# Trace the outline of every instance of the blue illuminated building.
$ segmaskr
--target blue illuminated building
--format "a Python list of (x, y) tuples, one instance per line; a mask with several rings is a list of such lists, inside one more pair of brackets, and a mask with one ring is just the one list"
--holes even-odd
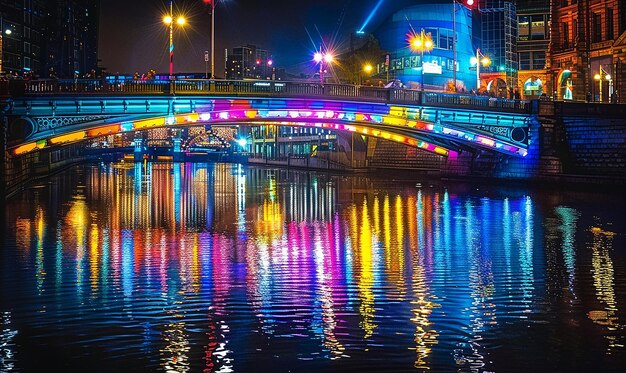
[[(434, 46), (433, 50), (424, 53), (425, 67), (423, 77), (424, 89), (440, 90), (450, 90), (453, 86), (454, 77), (453, 70), (454, 63), (453, 40), (453, 2), (443, 4), (420, 4), (403, 9), (395, 13), (381, 25), (374, 34), (380, 42), (382, 49), (390, 51), (389, 72), (389, 77), (398, 79), (409, 88), (419, 88), (422, 81), (422, 67), (421, 54), (410, 49), (407, 34), (411, 32), (420, 33), (421, 29), (431, 36)], [(470, 60), (475, 55), (476, 51), (473, 45), (473, 19), (471, 10), (460, 4), (456, 4), (457, 64), (456, 84), (458, 91), (476, 89), (476, 72), (470, 69)], [(376, 73), (380, 75), (386, 73), (386, 67), (384, 62), (378, 64)]]

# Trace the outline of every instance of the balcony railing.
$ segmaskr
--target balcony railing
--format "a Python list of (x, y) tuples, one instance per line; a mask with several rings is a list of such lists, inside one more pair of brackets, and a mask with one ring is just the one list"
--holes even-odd
[(336, 84), (324, 84), (305, 82), (220, 80), (142, 80), (120, 81), (88, 79), (69, 80), (47, 80), (13, 81), (8, 85), (9, 91), (4, 93), (12, 97), (51, 95), (66, 95), (79, 96), (86, 95), (99, 96), (142, 95), (194, 95), (257, 96), (303, 98), (322, 98), (355, 99), (374, 102), (460, 108), (525, 113), (536, 113), (539, 105), (533, 105), (533, 101), (496, 98), (466, 94), (452, 94), (405, 89), (390, 89), (377, 87)]

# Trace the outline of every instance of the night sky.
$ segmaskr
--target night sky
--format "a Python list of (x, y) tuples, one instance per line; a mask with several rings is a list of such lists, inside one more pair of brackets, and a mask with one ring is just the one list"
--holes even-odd
[[(326, 43), (333, 40), (337, 48), (349, 48), (349, 34), (359, 28), (379, 0), (221, 0), (216, 9), (216, 69), (218, 78), (224, 75), (224, 49), (245, 44), (255, 44), (271, 52), (277, 66), (286, 68), (288, 72), (298, 73), (313, 68), (310, 62), (313, 50), (323, 37)], [(167, 29), (162, 22), (162, 16), (168, 8), (166, 0), (102, 0), (99, 57), (109, 73), (131, 74), (135, 72), (143, 73), (152, 68), (161, 73), (167, 73), (169, 36)], [(176, 72), (190, 72), (205, 73), (204, 51), (210, 49), (210, 15), (202, 0), (175, 0), (173, 5), (187, 16), (188, 25), (174, 32), (175, 55), (174, 63)], [(371, 24), (379, 24), (383, 19), (404, 6), (419, 3), (419, 0), (384, 0)]]

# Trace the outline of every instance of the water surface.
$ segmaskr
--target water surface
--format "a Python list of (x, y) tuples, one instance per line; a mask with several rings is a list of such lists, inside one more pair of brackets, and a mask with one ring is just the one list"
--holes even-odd
[(264, 169), (225, 164), (149, 164), (106, 164), (73, 168), (21, 193), (8, 203), (0, 256), (0, 371), (45, 371), (56, 367), (71, 371), (282, 372), (321, 371), (550, 372), (619, 371), (626, 366), (626, 311), (625, 197), (619, 193), (541, 190), (397, 180), (392, 177), (339, 176), (313, 172)]

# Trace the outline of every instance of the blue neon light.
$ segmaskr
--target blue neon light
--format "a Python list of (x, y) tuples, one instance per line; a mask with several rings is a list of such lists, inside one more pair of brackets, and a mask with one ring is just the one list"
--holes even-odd
[(363, 34), (364, 32), (365, 27), (367, 26), (378, 10), (384, 1), (385, 0), (379, 0), (378, 2), (366, 19), (364, 23), (361, 27), (357, 32), (359, 34)]

